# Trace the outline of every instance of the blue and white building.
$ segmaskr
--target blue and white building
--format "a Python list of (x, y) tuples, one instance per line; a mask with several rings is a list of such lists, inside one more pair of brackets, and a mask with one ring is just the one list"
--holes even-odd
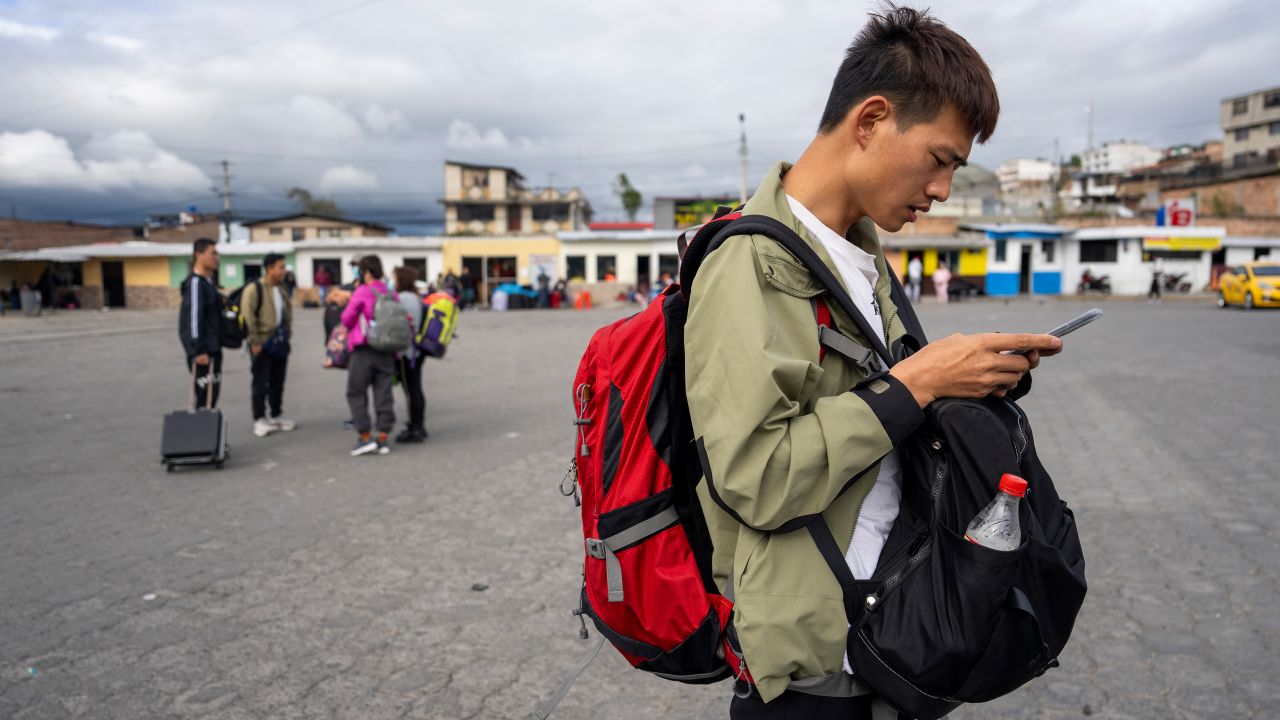
[(1072, 233), (1072, 229), (1046, 224), (974, 224), (962, 223), (959, 227), (959, 234), (984, 237), (990, 241), (987, 260), (985, 292), (991, 296), (1012, 296), (1024, 293), (1048, 295), (1061, 294), (1067, 287), (1074, 291), (1074, 284), (1064, 281), (1063, 239)]

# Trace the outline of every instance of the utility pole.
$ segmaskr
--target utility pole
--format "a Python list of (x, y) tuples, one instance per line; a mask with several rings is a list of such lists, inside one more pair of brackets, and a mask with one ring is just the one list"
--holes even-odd
[(741, 174), (740, 181), (740, 204), (745, 204), (747, 197), (748, 154), (747, 141), (745, 130), (745, 113), (739, 113), (740, 131), (740, 170)]
[(231, 242), (231, 230), (230, 226), (231, 218), (229, 161), (224, 160), (221, 162), (223, 173), (222, 190), (221, 194), (223, 203), (222, 220), (225, 238), (227, 242)]

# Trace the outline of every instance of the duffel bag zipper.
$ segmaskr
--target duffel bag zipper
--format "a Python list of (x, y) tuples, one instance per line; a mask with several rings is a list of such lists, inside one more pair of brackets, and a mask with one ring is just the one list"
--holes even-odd
[[(904, 564), (874, 592), (868, 595), (864, 600), (864, 607), (869, 611), (873, 611), (879, 606), (880, 601), (900, 585), (911, 571), (928, 557), (932, 548), (931, 535), (937, 520), (937, 504), (940, 496), (947, 470), (947, 465), (945, 459), (939, 458), (930, 494), (930, 523), (920, 541), (920, 547), (910, 555)], [(937, 452), (943, 448), (941, 441), (935, 440), (931, 447)]]

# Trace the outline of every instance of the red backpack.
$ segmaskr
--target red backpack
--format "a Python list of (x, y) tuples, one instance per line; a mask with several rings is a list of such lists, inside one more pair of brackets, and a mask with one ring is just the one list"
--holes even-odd
[[(703, 685), (734, 676), (736, 693), (750, 693), (751, 677), (732, 628), (732, 601), (719, 592), (711, 574), (712, 544), (695, 490), (704, 475), (695, 449), (684, 383), (684, 334), (689, 288), (704, 258), (728, 238), (741, 234), (790, 235), (788, 242), (802, 242), (794, 232), (768, 219), (723, 210), (713, 220), (681, 237), (680, 283), (670, 285), (641, 312), (595, 331), (572, 383), (576, 431), (575, 456), (560, 491), (580, 502), (584, 536), (584, 581), (576, 614), (582, 622), (581, 637), (587, 638), (585, 616), (590, 618), (602, 637), (599, 643), (536, 717), (546, 718), (607, 638), (635, 668), (672, 680)], [(815, 300), (818, 324), (831, 326), (829, 309), (821, 298)], [(694, 235), (684, 248), (686, 235)]]

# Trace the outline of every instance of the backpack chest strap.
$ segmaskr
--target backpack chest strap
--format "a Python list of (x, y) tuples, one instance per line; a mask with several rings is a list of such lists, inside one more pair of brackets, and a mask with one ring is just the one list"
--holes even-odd
[(864, 374), (869, 375), (877, 371), (874, 352), (859, 344), (836, 330), (830, 308), (821, 296), (816, 296), (813, 300), (815, 316), (818, 326), (818, 340), (820, 347), (820, 363), (825, 359), (827, 350), (829, 349), (852, 361), (863, 370)]

